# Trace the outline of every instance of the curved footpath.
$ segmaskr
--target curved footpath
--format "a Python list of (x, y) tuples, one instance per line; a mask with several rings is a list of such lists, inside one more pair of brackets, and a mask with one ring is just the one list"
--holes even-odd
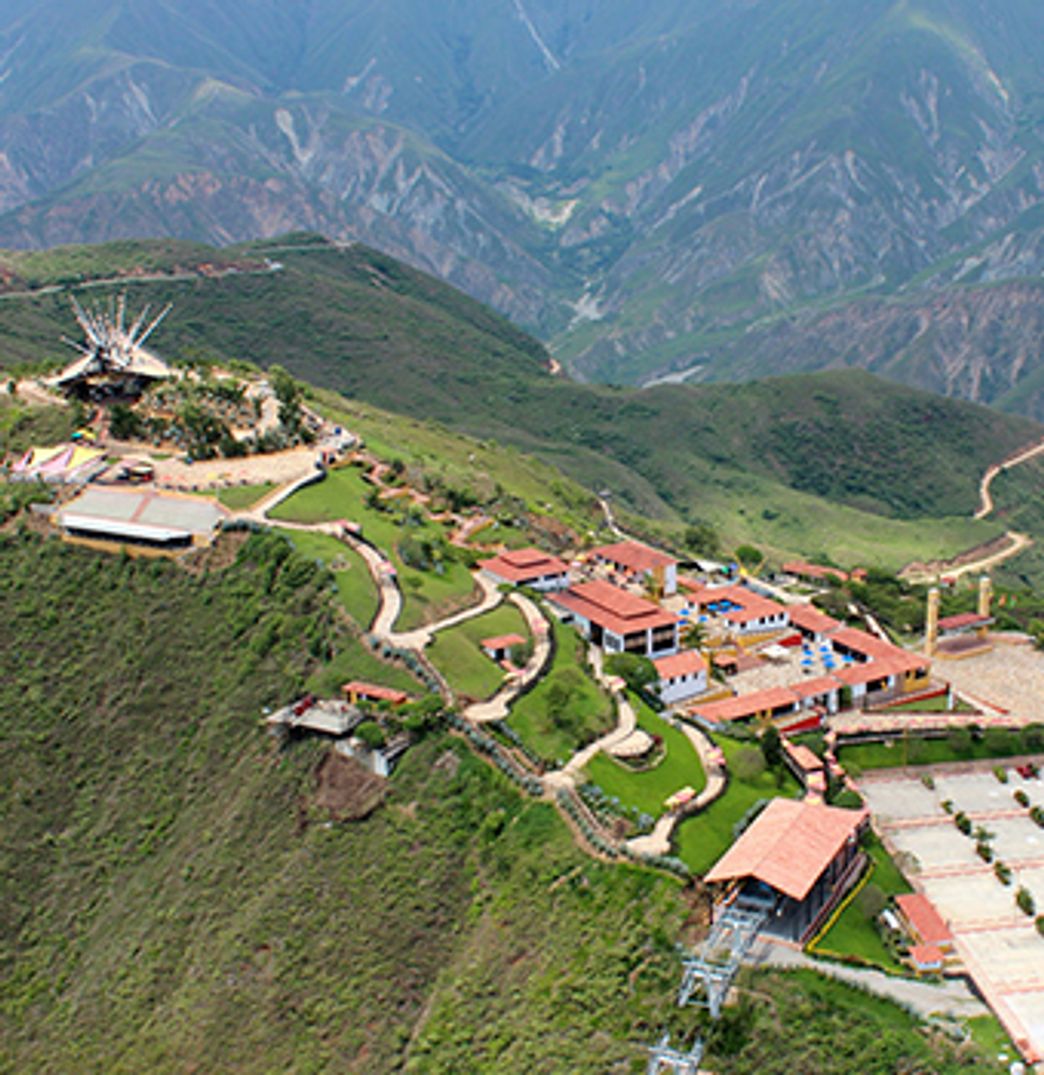
[(546, 773), (543, 779), (546, 788), (551, 791), (561, 788), (575, 788), (579, 776), (588, 763), (602, 750), (609, 751), (633, 733), (637, 726), (637, 717), (626, 695), (613, 678), (605, 675), (601, 652), (592, 648), (591, 655), (595, 677), (616, 702), (618, 721), (613, 729), (575, 754), (563, 768)]
[(462, 715), (476, 724), (505, 719), (508, 715), (510, 706), (523, 691), (542, 676), (551, 657), (550, 626), (537, 605), (523, 594), (516, 592), (509, 595), (507, 599), (519, 608), (525, 618), (534, 643), (532, 656), (520, 672), (511, 676), (492, 698), (469, 706)]
[(1000, 473), (1010, 468), (1026, 462), (1039, 454), (1044, 453), (1044, 439), (1041, 442), (1028, 448), (998, 464), (992, 464), (985, 472), (980, 482), (980, 506), (973, 516), (976, 520), (987, 517), (994, 509), (994, 504), (990, 490), (991, 483)]
[(678, 810), (670, 811), (661, 816), (649, 834), (628, 840), (628, 846), (636, 853), (664, 856), (672, 853), (672, 838), (675, 827), (687, 817), (702, 810), (722, 794), (726, 786), (726, 768), (717, 762), (714, 746), (703, 732), (682, 721), (675, 721), (673, 725), (684, 733), (697, 753), (706, 775), (707, 781), (703, 791), (694, 799)]

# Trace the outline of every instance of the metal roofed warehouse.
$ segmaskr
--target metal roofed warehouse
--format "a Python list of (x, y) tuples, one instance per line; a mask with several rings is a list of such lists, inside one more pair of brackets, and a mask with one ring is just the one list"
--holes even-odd
[(152, 491), (130, 491), (91, 487), (56, 513), (56, 521), (66, 537), (144, 546), (172, 551), (208, 543), (228, 513), (215, 500), (206, 497), (166, 495)]

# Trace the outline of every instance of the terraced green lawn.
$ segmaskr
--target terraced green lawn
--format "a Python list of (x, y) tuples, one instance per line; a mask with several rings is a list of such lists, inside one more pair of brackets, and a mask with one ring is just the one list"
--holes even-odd
[[(885, 946), (872, 919), (864, 914), (858, 895), (845, 908), (832, 926), (813, 946), (812, 953), (827, 956), (854, 956), (870, 964), (892, 971), (903, 971), (902, 965)], [(868, 885), (876, 885), (886, 897), (913, 891), (888, 853), (876, 836), (872, 836), (867, 848), (872, 864)]]
[(261, 483), (230, 487), (220, 490), (217, 495), (220, 502), (229, 509), (235, 511), (246, 509), (252, 506), (274, 491), (278, 487), (273, 483)]
[(547, 675), (529, 692), (514, 703), (507, 722), (530, 748), (549, 762), (565, 762), (577, 750), (610, 729), (615, 721), (610, 699), (584, 670), (581, 664), (582, 643), (575, 630), (551, 618), (556, 645), (555, 656)]
[(332, 659), (316, 671), (308, 680), (306, 686), (308, 690), (321, 697), (331, 698), (339, 696), (342, 685), (353, 678), (406, 691), (416, 697), (426, 692), (426, 688), (401, 667), (381, 661), (359, 638), (344, 639)]
[(422, 518), (408, 523), (402, 506), (383, 511), (371, 507), (365, 502), (373, 487), (364, 481), (361, 469), (349, 466), (330, 470), (326, 479), (299, 491), (270, 512), (272, 519), (307, 523), (336, 521), (343, 518), (361, 524), (366, 539), (381, 548), (395, 565), (404, 597), (403, 610), (395, 627), (400, 630), (409, 630), (437, 620), (472, 603), (475, 586), (468, 568), (452, 556), (452, 549), (438, 570), (419, 570), (406, 565), (400, 553), (400, 543), (409, 537), (418, 542), (429, 541), (438, 544), (446, 537), (446, 529), (441, 525)]
[(1043, 730), (1036, 726), (1025, 730), (988, 729), (978, 741), (967, 739), (962, 742), (949, 736), (931, 739), (919, 738), (898, 739), (880, 743), (869, 743), (842, 747), (839, 751), (839, 761), (853, 773), (873, 769), (934, 764), (1007, 757), (1039, 751)]
[(523, 616), (514, 604), (505, 602), (491, 611), (457, 626), (437, 633), (426, 654), (457, 693), (478, 700), (485, 699), (495, 693), (504, 680), (504, 671), (481, 651), (480, 644), (484, 638), (509, 634), (518, 634), (525, 638), (530, 636)]
[(342, 605), (348, 613), (363, 630), (367, 629), (375, 616), (379, 602), (376, 586), (362, 557), (348, 545), (327, 534), (297, 531), (279, 528), (279, 532), (283, 534), (299, 552), (321, 562), (333, 571)]
[(665, 754), (655, 767), (646, 771), (636, 771), (602, 753), (595, 756), (585, 770), (586, 778), (599, 785), (607, 795), (617, 797), (624, 806), (634, 807), (654, 818), (664, 812), (666, 798), (688, 785), (698, 793), (706, 786), (707, 778), (698, 754), (684, 733), (673, 727), (643, 702), (632, 696), (640, 729), (663, 739)]
[(733, 828), (758, 800), (783, 796), (797, 798), (801, 790), (797, 781), (788, 771), (784, 771), (782, 782), (778, 783), (776, 774), (766, 771), (751, 780), (742, 780), (735, 776), (734, 763), (738, 752), (751, 745), (720, 737), (715, 741), (724, 751), (730, 775), (725, 792), (704, 810), (683, 822), (674, 832), (678, 856), (697, 874), (704, 874), (733, 843)]

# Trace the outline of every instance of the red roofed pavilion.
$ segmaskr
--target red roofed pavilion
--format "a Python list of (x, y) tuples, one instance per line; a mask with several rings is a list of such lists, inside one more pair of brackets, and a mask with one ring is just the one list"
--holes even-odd
[(770, 911), (765, 931), (803, 942), (856, 879), (865, 859), (859, 848), (859, 837), (868, 825), (868, 811), (839, 809), (816, 802), (775, 798), (770, 803), (703, 878), (709, 884), (728, 884), (733, 895), (744, 903), (758, 903)]
[(568, 565), (556, 557), (535, 548), (506, 551), (493, 558), (479, 562), (480, 569), (500, 584), (523, 585), (545, 591), (563, 589), (569, 585)]
[(585, 638), (608, 653), (629, 652), (651, 657), (668, 656), (678, 649), (678, 617), (653, 603), (601, 580), (594, 580), (576, 585), (552, 598), (553, 603), (562, 611), (566, 619), (574, 621)]

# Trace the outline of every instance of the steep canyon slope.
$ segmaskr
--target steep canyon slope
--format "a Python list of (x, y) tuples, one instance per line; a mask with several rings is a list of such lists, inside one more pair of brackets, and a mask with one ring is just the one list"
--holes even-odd
[(579, 0), (430, 5), (421, 0), (224, 4), (218, 17), (203, 3), (8, 0), (0, 16), (0, 244), (24, 246), (141, 235), (172, 235), (223, 243), (305, 227), (374, 244), (465, 289), (541, 335), (574, 372), (585, 378), (634, 383), (660, 376), (715, 378), (858, 364), (920, 386), (1040, 416), (1044, 413), (1036, 334), (1044, 253), (1043, 8), (1031, 0), (988, 6), (969, 0), (726, 2)]

